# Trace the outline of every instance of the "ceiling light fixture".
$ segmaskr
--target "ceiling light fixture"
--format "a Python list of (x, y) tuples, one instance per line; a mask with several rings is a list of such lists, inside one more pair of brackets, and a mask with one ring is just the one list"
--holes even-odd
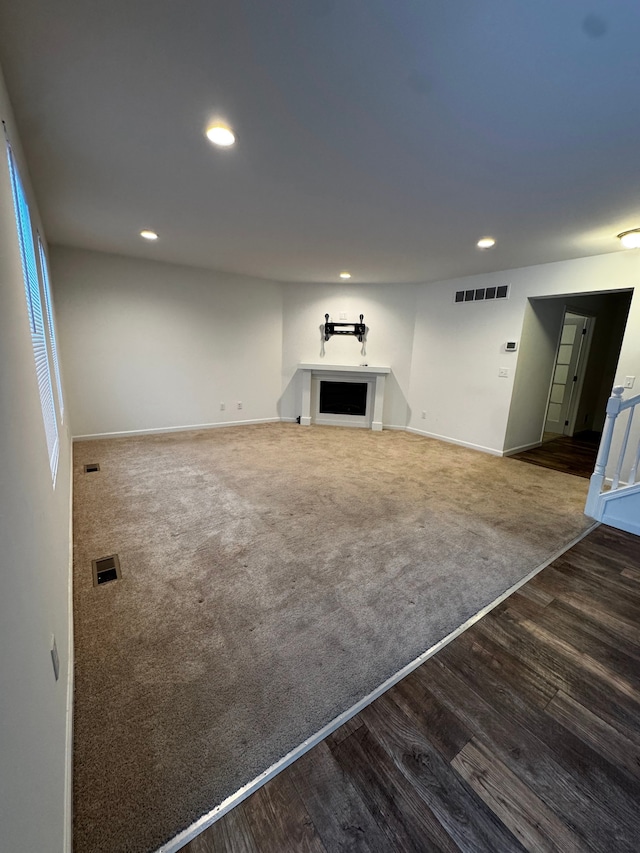
[(626, 230), (617, 235), (621, 242), (624, 248), (640, 248), (640, 228)]
[(342, 279), (349, 279), (351, 278), (351, 274), (349, 272), (345, 271), (344, 271), (340, 273), (339, 276)]
[(149, 230), (143, 230), (140, 232), (140, 236), (145, 239), (150, 241), (154, 241), (158, 239), (158, 235), (156, 232)]
[(220, 147), (231, 147), (235, 142), (235, 136), (232, 130), (226, 125), (218, 122), (209, 126), (206, 131), (207, 138), (214, 144)]
[(490, 237), (485, 237), (480, 239), (477, 243), (477, 247), (481, 249), (488, 249), (493, 247), (496, 242), (494, 238)]

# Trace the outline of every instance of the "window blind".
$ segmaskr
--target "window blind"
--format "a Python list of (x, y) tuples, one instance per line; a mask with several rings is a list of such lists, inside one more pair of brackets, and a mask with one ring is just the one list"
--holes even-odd
[(53, 309), (47, 258), (40, 235), (38, 234), (37, 238), (44, 297), (44, 306), (49, 336), (49, 341), (56, 383), (57, 397), (61, 423), (63, 422), (64, 416), (64, 406), (58, 356)]
[(28, 204), (10, 145), (7, 142), (7, 152), (12, 188), (16, 223), (21, 255), (26, 298), (42, 413), (52, 477), (55, 485), (59, 453), (59, 439), (52, 387), (50, 367), (46, 344), (45, 329), (33, 234)]

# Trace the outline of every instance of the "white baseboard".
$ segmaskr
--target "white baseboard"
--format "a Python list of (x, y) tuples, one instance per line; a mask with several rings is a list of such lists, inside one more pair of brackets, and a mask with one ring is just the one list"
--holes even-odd
[(73, 461), (71, 456), (70, 463), (69, 550), (68, 600), (67, 667), (67, 683), (66, 706), (64, 806), (64, 825), (63, 848), (64, 853), (72, 853), (73, 835), (73, 724), (74, 676), (74, 634), (73, 611)]
[[(77, 435), (72, 437), (72, 442), (161, 434), (166, 434), (185, 431), (193, 431), (265, 423), (296, 423), (298, 418), (286, 417), (267, 418), (186, 425), (155, 428), (150, 429), (117, 431), (104, 433)], [(445, 436), (401, 425), (383, 424), (381, 429), (388, 430), (403, 431), (431, 438), (498, 456), (507, 455), (503, 451), (471, 443)], [(355, 425), (342, 422), (333, 422), (325, 421), (322, 425), (341, 426), (372, 429), (370, 425)], [(508, 451), (510, 453), (514, 453), (529, 446)]]
[(503, 456), (504, 454), (502, 450), (487, 447), (441, 435), (426, 431), (421, 430), (411, 427), (406, 427), (407, 432), (435, 439), (460, 446), (490, 454), (496, 456)]
[(169, 433), (188, 431), (193, 431), (244, 425), (278, 422), (284, 419), (277, 417), (272, 418), (256, 419), (199, 424), (156, 428), (150, 429), (122, 431), (103, 433), (73, 436), (73, 441), (105, 439)]
[(600, 525), (596, 522), (556, 552), (490, 603), (445, 637), (397, 672), (350, 708), (341, 714), (262, 773), (237, 791), (174, 838), (160, 847), (157, 853), (176, 853), (185, 845), (264, 785), (271, 779), (323, 740), (330, 734), (369, 705), (376, 699), (404, 678), (466, 630), (477, 622), (517, 590)]
[[(188, 425), (138, 430), (119, 431), (104, 433), (77, 435), (72, 437), (73, 442), (80, 441), (105, 439), (170, 433), (186, 431), (192, 431), (264, 423), (298, 423), (297, 417), (275, 417), (270, 418)], [(407, 427), (399, 425), (391, 425), (383, 424), (383, 430), (407, 431)], [(327, 422), (320, 425), (344, 426), (353, 427), (352, 425), (341, 422)], [(370, 425), (355, 425), (360, 426), (370, 429)]]
[(537, 441), (535, 442), (511, 448), (506, 449), (502, 452), (504, 456), (509, 456), (532, 449), (542, 446), (542, 441)]

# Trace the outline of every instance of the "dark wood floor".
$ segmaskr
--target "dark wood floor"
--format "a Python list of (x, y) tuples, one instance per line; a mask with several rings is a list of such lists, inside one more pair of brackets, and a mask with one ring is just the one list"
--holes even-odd
[(516, 454), (511, 457), (540, 466), (572, 474), (586, 478), (590, 477), (594, 470), (601, 434), (596, 432), (583, 432), (572, 436), (562, 436), (543, 442), (541, 446)]
[(640, 851), (640, 538), (602, 526), (383, 696), (182, 849), (186, 853), (240, 853), (302, 851), (521, 851)]

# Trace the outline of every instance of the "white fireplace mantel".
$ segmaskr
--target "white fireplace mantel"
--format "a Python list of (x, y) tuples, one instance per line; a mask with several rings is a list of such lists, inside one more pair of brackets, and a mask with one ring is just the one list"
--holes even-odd
[(385, 383), (386, 376), (392, 371), (390, 367), (364, 365), (331, 365), (319, 363), (299, 363), (298, 368), (302, 374), (302, 402), (300, 424), (307, 426), (312, 423), (311, 400), (311, 389), (312, 377), (325, 377), (329, 375), (337, 379), (343, 378), (347, 381), (362, 381), (366, 379), (375, 379), (375, 385), (371, 423), (371, 429), (375, 431), (381, 431)]

